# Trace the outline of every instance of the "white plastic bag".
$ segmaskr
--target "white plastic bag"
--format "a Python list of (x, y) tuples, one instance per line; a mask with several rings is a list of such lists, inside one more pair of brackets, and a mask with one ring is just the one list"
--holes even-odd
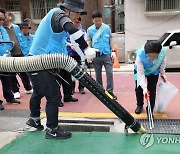
[(173, 84), (168, 81), (164, 82), (161, 78), (159, 82), (159, 88), (158, 86), (156, 98), (155, 108), (157, 112), (161, 112), (166, 108), (169, 103), (174, 97), (178, 92), (179, 91)]

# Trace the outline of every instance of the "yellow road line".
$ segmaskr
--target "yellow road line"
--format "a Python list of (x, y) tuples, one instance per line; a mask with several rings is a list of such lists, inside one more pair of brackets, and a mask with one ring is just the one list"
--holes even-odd
[[(115, 114), (111, 113), (89, 113), (87, 112), (83, 113), (67, 112), (59, 112), (58, 116), (61, 117), (74, 117), (78, 118), (76, 117), (83, 118), (117, 118), (117, 116)], [(147, 114), (146, 113), (142, 113), (138, 115), (134, 113), (130, 114), (135, 118), (140, 119), (147, 118)], [(168, 116), (166, 114), (162, 113), (155, 113), (153, 114), (155, 118), (167, 118)], [(46, 117), (46, 115), (43, 111), (41, 114), (41, 117)]]

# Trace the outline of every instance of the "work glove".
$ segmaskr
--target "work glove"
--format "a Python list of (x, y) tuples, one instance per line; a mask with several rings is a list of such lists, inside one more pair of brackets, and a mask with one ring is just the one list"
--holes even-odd
[(146, 89), (147, 90), (143, 90), (143, 93), (146, 100), (149, 100), (150, 96), (150, 92)]
[(111, 53), (111, 58), (114, 59), (116, 58), (116, 54), (113, 50)]
[(165, 82), (167, 81), (167, 79), (165, 75), (161, 75), (161, 79)]
[(99, 50), (94, 48), (88, 47), (89, 48), (85, 49), (84, 54), (85, 52), (85, 56), (87, 60), (87, 62), (89, 62), (94, 58), (96, 57), (97, 52), (99, 52)]

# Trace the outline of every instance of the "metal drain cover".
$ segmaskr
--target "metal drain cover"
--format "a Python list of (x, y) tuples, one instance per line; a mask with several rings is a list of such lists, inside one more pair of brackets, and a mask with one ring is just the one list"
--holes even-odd
[(168, 134), (180, 134), (180, 119), (154, 119), (154, 127), (153, 129), (149, 129), (149, 127), (148, 120), (146, 119), (137, 119), (137, 122), (138, 120), (141, 124), (142, 125), (146, 128), (147, 132), (147, 133)]

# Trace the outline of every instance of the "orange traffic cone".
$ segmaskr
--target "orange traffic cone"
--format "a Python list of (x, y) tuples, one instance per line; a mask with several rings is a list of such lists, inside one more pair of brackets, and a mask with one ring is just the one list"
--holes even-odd
[(113, 49), (115, 52), (116, 56), (114, 60), (113, 68), (120, 68), (120, 65), (118, 59), (118, 48), (116, 44), (115, 44)]

